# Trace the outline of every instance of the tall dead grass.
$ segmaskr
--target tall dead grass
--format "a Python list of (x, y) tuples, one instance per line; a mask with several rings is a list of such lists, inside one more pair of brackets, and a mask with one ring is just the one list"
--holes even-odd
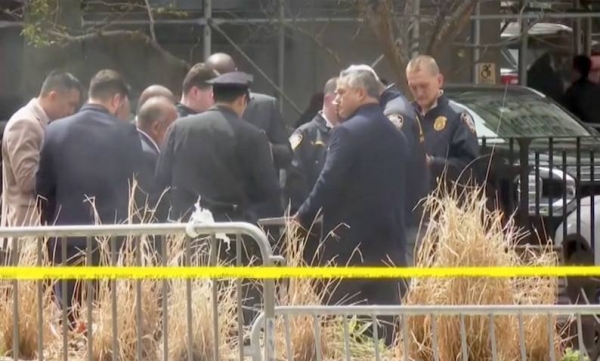
[[(163, 281), (157, 280), (120, 280), (116, 282), (118, 345), (116, 351), (113, 346), (113, 301), (111, 281), (104, 280), (100, 283), (97, 301), (94, 305), (93, 346), (93, 359), (99, 361), (112, 359), (112, 353), (117, 351), (119, 360), (136, 360), (139, 345), (144, 360), (156, 360), (166, 353), (169, 360), (188, 360), (188, 352), (192, 353), (191, 360), (213, 360), (213, 352), (215, 341), (213, 330), (212, 283), (208, 279), (186, 280), (174, 279), (167, 282), (168, 296), (164, 302), (167, 302), (167, 315), (166, 334), (156, 337), (163, 326), (163, 314), (161, 302)], [(218, 293), (219, 341), (220, 357), (226, 357), (232, 353), (236, 345), (229, 332), (235, 327), (236, 315), (236, 305), (232, 286), (220, 287)], [(189, 253), (188, 241), (182, 236), (165, 238), (167, 252), (166, 266), (180, 266), (185, 262), (191, 266), (200, 266), (207, 259), (208, 247), (194, 248), (194, 254)], [(159, 265), (161, 262), (147, 240), (142, 239), (142, 265)], [(127, 247), (119, 254), (117, 266), (136, 266), (136, 251), (131, 247)], [(139, 320), (136, 315), (137, 302), (141, 302), (142, 316)], [(188, 322), (191, 322), (192, 338), (188, 338)], [(136, 294), (136, 282), (140, 283), (141, 294)], [(104, 246), (103, 256), (108, 257), (108, 252)]]
[[(77, 321), (86, 332), (69, 331), (67, 352), (70, 359), (87, 359), (88, 342), (92, 342), (92, 360), (98, 361), (111, 360), (114, 354), (120, 361), (136, 360), (139, 346), (143, 360), (159, 360), (167, 347), (168, 360), (188, 360), (188, 350), (192, 350), (192, 360), (214, 361), (213, 352), (215, 341), (213, 329), (212, 289), (210, 280), (168, 280), (167, 313), (168, 317), (166, 338), (159, 334), (163, 324), (161, 299), (163, 280), (99, 280), (96, 287), (96, 296), (92, 304), (92, 324), (88, 324), (86, 295), (87, 287), (83, 281), (83, 302), (77, 313)], [(19, 355), (22, 360), (38, 359), (38, 322), (37, 281), (19, 281), (18, 300)], [(43, 338), (44, 359), (59, 360), (63, 356), (61, 312), (53, 301), (52, 286), (46, 283), (43, 296), (43, 315), (44, 319)], [(218, 290), (219, 346), (221, 359), (228, 359), (237, 346), (237, 340), (231, 336), (230, 330), (236, 327), (236, 300), (231, 282)], [(163, 264), (151, 246), (153, 240), (147, 237), (135, 238), (130, 237), (124, 241), (125, 246), (116, 257), (116, 265), (120, 267), (139, 265), (146, 266)], [(13, 310), (13, 281), (0, 281), (0, 346), (2, 353), (8, 356), (12, 356), (13, 326), (15, 320)], [(167, 255), (166, 264), (172, 266), (181, 265), (188, 260), (191, 266), (200, 266), (208, 257), (208, 247), (196, 249), (196, 253), (188, 259), (186, 253), (186, 241), (184, 236), (165, 237)], [(23, 242), (26, 246), (21, 249), (18, 264), (22, 266), (36, 266), (37, 252), (36, 242)], [(110, 265), (109, 239), (99, 239), (101, 259)], [(188, 291), (191, 295), (192, 338), (188, 339), (188, 314), (187, 299)], [(113, 343), (113, 320), (117, 325), (116, 349)], [(116, 318), (113, 319), (113, 296), (116, 300)], [(45, 256), (41, 266), (51, 266)], [(138, 303), (141, 308), (141, 318), (137, 317)]]
[[(17, 306), (18, 314), (15, 318), (15, 294), (14, 281), (6, 280), (0, 280), (0, 349), (5, 356), (14, 356), (13, 347), (14, 327), (17, 327), (19, 337), (18, 346), (18, 354), (21, 359), (31, 359), (38, 358), (39, 336), (41, 331), (43, 346), (44, 350), (57, 340), (50, 326), (54, 313), (54, 305), (51, 298), (52, 288), (52, 283), (35, 281), (19, 281), (17, 291)], [(20, 249), (17, 262), (18, 266), (36, 266), (38, 258), (38, 247), (46, 248), (45, 243), (40, 245), (33, 239), (19, 239)], [(44, 325), (42, 331), (38, 328), (39, 317), (43, 317)], [(42, 291), (42, 298), (41, 313), (38, 297), (38, 290)], [(47, 257), (43, 258), (42, 265), (48, 264)]]
[[(276, 347), (278, 360), (286, 360), (291, 359), (299, 361), (309, 361), (317, 359), (317, 347), (319, 347), (322, 355), (328, 355), (332, 350), (327, 340), (331, 329), (331, 320), (320, 320), (311, 316), (297, 316), (295, 317), (281, 317), (276, 320)], [(332, 285), (325, 283), (320, 285), (317, 280), (303, 278), (285, 280), (280, 286), (276, 304), (285, 305), (305, 306), (324, 304), (326, 295), (325, 290)], [(308, 242), (313, 241), (307, 236), (302, 236), (297, 225), (291, 223), (286, 226), (281, 250), (286, 258), (287, 265), (293, 267), (306, 267), (311, 265), (317, 257), (305, 258), (305, 251)], [(320, 339), (316, 341), (315, 327), (319, 327), (322, 333)], [(316, 251), (320, 251), (317, 246)]]
[[(527, 250), (524, 255), (517, 252), (515, 245), (522, 236), (512, 224), (503, 225), (502, 214), (487, 209), (485, 200), (478, 191), (464, 194), (460, 202), (450, 195), (428, 198), (427, 207), (432, 216), (423, 238), (422, 245), (417, 255), (417, 267), (479, 267), (537, 265), (544, 266), (557, 264), (557, 258), (549, 248), (536, 252)], [(522, 304), (554, 304), (557, 299), (558, 286), (556, 278), (528, 278), (524, 279), (492, 278), (431, 278), (413, 280), (405, 298), (406, 305), (499, 305)], [(403, 351), (402, 340), (397, 344), (398, 357), (406, 352), (413, 360), (434, 360), (433, 346), (435, 342), (440, 360), (452, 360), (461, 358), (461, 318), (457, 316), (428, 316), (408, 316), (409, 348)], [(463, 317), (469, 360), (492, 360), (492, 340), (490, 327), (492, 322), (498, 360), (520, 360), (519, 318), (515, 316), (495, 316), (492, 321), (489, 316), (467, 316)], [(523, 328), (525, 335), (528, 360), (547, 360), (553, 347), (557, 355), (561, 354), (561, 337), (556, 328), (556, 320), (545, 315), (523, 316)], [(555, 342), (549, 343), (549, 331)], [(433, 331), (434, 322), (436, 331), (434, 336)]]
[[(167, 324), (163, 325), (163, 312), (159, 300), (162, 296), (163, 280), (118, 280), (114, 289), (108, 280), (99, 281), (97, 297), (92, 305), (93, 322), (86, 327), (90, 333), (93, 351), (92, 360), (102, 361), (112, 359), (113, 352), (122, 361), (136, 360), (139, 346), (144, 360), (157, 360), (165, 352), (170, 360), (187, 360), (191, 349), (193, 360), (214, 361), (213, 352), (216, 342), (213, 329), (212, 284), (209, 280), (168, 280)], [(430, 197), (427, 205), (433, 217), (425, 233), (421, 249), (417, 254), (417, 267), (513, 266), (518, 265), (555, 265), (558, 259), (550, 250), (517, 252), (514, 245), (521, 235), (510, 225), (504, 225), (500, 214), (486, 210), (486, 201), (479, 194), (473, 193), (458, 201), (452, 196)], [(557, 279), (540, 277), (523, 279), (483, 278), (434, 279), (414, 279), (403, 302), (410, 305), (545, 304), (554, 304), (557, 296)], [(348, 344), (353, 360), (373, 360), (373, 347), (379, 347), (383, 358), (402, 360), (405, 353), (413, 360), (432, 361), (434, 339), (441, 360), (461, 359), (461, 326), (459, 316), (414, 316), (408, 318), (409, 347), (405, 351), (402, 339), (391, 349), (384, 349), (361, 336), (363, 328), (354, 320), (349, 321), (350, 338)], [(317, 358), (317, 344), (324, 360), (337, 360), (345, 358), (344, 328), (341, 318), (316, 319), (310, 315), (276, 320), (276, 356), (278, 360), (309, 361)], [(491, 360), (490, 323), (493, 322), (498, 360), (520, 360), (519, 318), (511, 316), (497, 316), (492, 319), (482, 316), (466, 316), (463, 323), (467, 333), (468, 356), (469, 360)], [(522, 317), (528, 360), (547, 360), (551, 347), (561, 356), (561, 336), (556, 329), (556, 320), (545, 315), (535, 315)], [(21, 282), (19, 286), (19, 354), (24, 358), (37, 358), (38, 314), (36, 282)], [(237, 342), (231, 331), (236, 329), (236, 305), (235, 284), (231, 282), (219, 287), (218, 328), (220, 359), (235, 359)], [(281, 284), (276, 303), (280, 305), (317, 305), (325, 303), (326, 296), (337, 283), (333, 281), (321, 285), (310, 279), (293, 279)], [(126, 240), (127, 247), (117, 256), (117, 266), (162, 264), (151, 246), (153, 239), (143, 238)], [(13, 327), (12, 281), (0, 281), (0, 347), (5, 354), (11, 355)], [(43, 296), (44, 332), (44, 349), (51, 351), (46, 355), (48, 360), (60, 359), (61, 337), (49, 331), (52, 325), (60, 332), (55, 320), (57, 312), (51, 298), (51, 288), (45, 287)], [(186, 256), (187, 241), (181, 237), (165, 237), (166, 264), (172, 266), (185, 264), (203, 265), (207, 258), (208, 247), (195, 248), (196, 252), (190, 261)], [(308, 238), (298, 236), (294, 225), (289, 225), (283, 243), (283, 251), (289, 266), (313, 265), (304, 257)], [(36, 264), (37, 250), (34, 242), (25, 242), (19, 260), (19, 265), (31, 266)], [(69, 335), (82, 342), (70, 343), (68, 352), (80, 359), (87, 358), (87, 340), (85, 335)], [(99, 240), (103, 259), (109, 260), (107, 240)], [(80, 322), (87, 324), (85, 303), (79, 313)], [(117, 323), (117, 350), (113, 346), (113, 322)], [(113, 290), (117, 301), (117, 317), (113, 320)], [(192, 339), (188, 338), (187, 324), (190, 314), (192, 322)], [(139, 304), (142, 310), (142, 317), (138, 319), (136, 313)], [(313, 330), (318, 326), (320, 331), (318, 340)], [(164, 325), (167, 335), (158, 335)], [(552, 333), (554, 342), (549, 342), (548, 332)], [(191, 295), (191, 314), (187, 302)], [(432, 332), (435, 321), (436, 335)], [(45, 258), (42, 265), (49, 265)]]

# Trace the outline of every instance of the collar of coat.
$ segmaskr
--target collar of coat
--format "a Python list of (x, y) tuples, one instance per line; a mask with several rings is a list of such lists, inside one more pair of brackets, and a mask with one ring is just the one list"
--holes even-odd
[(31, 109), (31, 111), (40, 123), (43, 126), (47, 126), (50, 121), (49, 117), (41, 106), (38, 99), (33, 97), (27, 105), (27, 107)]

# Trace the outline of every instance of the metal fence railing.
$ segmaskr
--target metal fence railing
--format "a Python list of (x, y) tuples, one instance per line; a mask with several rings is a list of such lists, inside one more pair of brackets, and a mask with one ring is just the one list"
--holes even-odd
[(555, 137), (510, 137), (496, 138), (484, 137), (480, 139), (480, 158), (474, 164), (485, 178), (489, 194), (507, 217), (514, 215), (519, 224), (531, 231), (533, 241), (551, 239), (560, 244), (576, 241), (578, 246), (585, 247), (594, 254), (596, 260), (600, 259), (600, 250), (596, 250), (595, 244), (597, 229), (595, 222), (597, 217), (596, 203), (596, 195), (600, 195), (600, 167), (597, 163), (597, 154), (600, 150), (600, 137), (595, 136), (575, 137)]
[[(283, 319), (283, 330), (276, 336), (284, 341), (277, 344), (281, 349), (282, 358), (289, 361), (295, 360), (298, 356), (292, 347), (290, 320), (295, 317), (312, 318), (312, 342), (314, 348), (314, 360), (333, 359), (324, 354), (323, 348), (338, 342), (340, 350), (334, 359), (341, 360), (359, 359), (408, 361), (415, 359), (441, 360), (450, 359), (447, 354), (443, 356), (440, 351), (443, 340), (440, 335), (448, 335), (452, 330), (443, 327), (452, 322), (457, 331), (453, 336), (456, 342), (454, 346), (457, 360), (491, 359), (495, 361), (506, 359), (506, 346), (503, 351), (499, 333), (511, 333), (518, 344), (511, 359), (530, 360), (563, 360), (563, 355), (558, 355), (557, 327), (573, 326), (575, 333), (581, 335), (586, 324), (599, 322), (595, 315), (600, 314), (600, 305), (500, 305), (446, 306), (409, 306), (277, 306), (274, 311), (278, 321)], [(390, 347), (404, 352), (387, 352), (381, 346), (376, 326), (377, 318), (384, 316), (396, 316), (398, 342)], [(365, 350), (364, 339), (361, 344), (360, 357), (353, 353), (358, 341), (352, 324), (358, 315), (371, 321), (373, 343), (369, 343), (370, 350)], [(423, 331), (430, 334), (427, 356), (416, 357), (408, 351), (415, 347), (421, 350), (412, 353), (424, 352), (424, 345), (415, 345), (416, 339), (424, 335), (415, 335), (408, 324), (418, 316), (417, 322), (430, 321), (430, 328)], [(261, 314), (252, 330), (250, 354), (254, 361), (260, 361), (260, 344), (261, 332), (259, 325), (265, 315)], [(599, 355), (598, 349), (586, 350), (586, 345), (583, 337), (576, 337), (573, 348), (581, 350), (581, 360), (588, 352), (594, 361)], [(540, 330), (532, 330), (537, 333), (535, 341), (526, 330), (526, 325), (533, 317), (542, 317)], [(509, 330), (501, 329), (507, 324), (498, 321), (503, 317), (513, 317), (519, 327)], [(490, 351), (486, 358), (480, 358), (474, 354), (477, 347), (487, 347)], [(334, 331), (324, 331), (325, 325), (333, 322), (341, 323)], [(531, 342), (536, 342), (544, 347), (535, 347)], [(299, 359), (307, 359), (305, 354)], [(482, 330), (487, 337), (482, 337)], [(542, 350), (548, 351), (541, 355)]]
[[(183, 359), (224, 359), (230, 357), (224, 353), (237, 354), (242, 360), (244, 352), (244, 336), (249, 330), (242, 325), (244, 281), (238, 280), (137, 280), (87, 280), (74, 283), (70, 280), (46, 281), (0, 280), (0, 308), (4, 314), (0, 321), (0, 345), (2, 352), (15, 359), (68, 359), (77, 353), (79, 359)], [(244, 248), (251, 243), (258, 245), (254, 252), (264, 266), (280, 263), (281, 258), (274, 255), (266, 235), (259, 227), (246, 223), (106, 225), (0, 228), (0, 238), (13, 238), (13, 248), (8, 258), (8, 266), (52, 266), (61, 263), (76, 265), (73, 260), (79, 257), (82, 265), (123, 267), (128, 266), (184, 266), (222, 265), (225, 261), (241, 267)], [(271, 341), (274, 330), (275, 287), (273, 280), (263, 280), (263, 299), (256, 312), (262, 311), (261, 322), (266, 335), (265, 359), (271, 359), (274, 347)], [(230, 236), (235, 254), (227, 258), (220, 254), (219, 246), (229, 246), (218, 238), (224, 234)], [(67, 294), (80, 296), (79, 304), (73, 300), (73, 309), (55, 306), (55, 301), (67, 306)], [(73, 254), (74, 242), (79, 242), (78, 256)], [(47, 255), (55, 250), (54, 257)], [(246, 320), (249, 328), (252, 320)]]

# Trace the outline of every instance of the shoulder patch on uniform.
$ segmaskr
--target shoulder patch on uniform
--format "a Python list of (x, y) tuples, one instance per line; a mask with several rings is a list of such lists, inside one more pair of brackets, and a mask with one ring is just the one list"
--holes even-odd
[(434, 124), (434, 128), (436, 131), (440, 131), (444, 129), (446, 127), (447, 119), (447, 118), (443, 116), (440, 116), (436, 118)]
[(462, 112), (460, 116), (461, 120), (465, 123), (472, 133), (476, 134), (476, 129), (473, 118), (472, 117), (469, 113), (465, 112)]
[(301, 142), (303, 138), (303, 136), (301, 132), (297, 132), (293, 133), (289, 139), (289, 140), (292, 150), (295, 150)]
[(403, 125), (404, 119), (402, 115), (398, 114), (390, 114), (386, 116), (388, 117), (388, 119), (399, 129), (401, 129)]

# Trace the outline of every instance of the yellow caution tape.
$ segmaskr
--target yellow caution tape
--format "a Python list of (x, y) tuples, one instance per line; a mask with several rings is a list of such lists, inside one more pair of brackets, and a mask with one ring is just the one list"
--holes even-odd
[(312, 279), (367, 278), (373, 279), (420, 278), (442, 278), (465, 277), (489, 278), (538, 277), (579, 277), (600, 276), (600, 266), (563, 266), (561, 267), (481, 267), (447, 268), (402, 268), (380, 267), (0, 267), (0, 279), (32, 280), (57, 279), (176, 279), (203, 278), (236, 278), (259, 279), (308, 278)]

